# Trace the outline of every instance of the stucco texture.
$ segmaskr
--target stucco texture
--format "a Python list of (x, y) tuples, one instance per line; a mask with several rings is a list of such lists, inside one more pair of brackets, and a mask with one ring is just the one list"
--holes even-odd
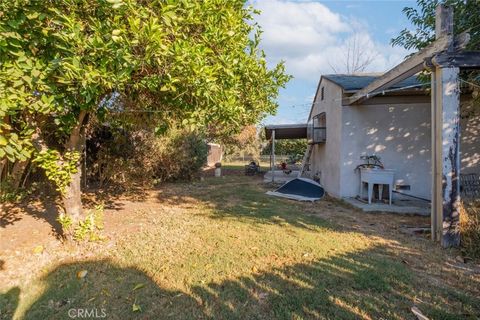
[[(359, 173), (354, 170), (362, 161), (359, 156), (377, 154), (386, 168), (395, 170), (395, 185), (407, 185), (411, 190), (402, 190), (403, 193), (427, 199), (431, 199), (431, 108), (429, 95), (415, 96), (400, 95), (393, 97), (380, 97), (357, 106), (342, 106), (342, 88), (327, 79), (322, 78), (317, 90), (324, 86), (324, 100), (320, 100), (320, 92), (317, 93), (311, 113), (312, 117), (322, 112), (326, 112), (327, 136), (325, 143), (315, 145), (311, 161), (312, 174), (316, 174), (321, 177), (321, 183), (329, 194), (338, 197), (354, 197), (360, 193)], [(467, 103), (462, 103), (461, 144), (462, 173), (480, 173), (480, 144), (477, 139), (480, 131), (480, 112)]]

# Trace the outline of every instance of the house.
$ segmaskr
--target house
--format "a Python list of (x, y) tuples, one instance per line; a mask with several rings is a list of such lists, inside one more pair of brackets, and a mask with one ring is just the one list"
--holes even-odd
[[(336, 197), (353, 197), (360, 192), (360, 180), (355, 168), (362, 163), (360, 157), (375, 154), (381, 157), (388, 170), (360, 170), (369, 186), (369, 195), (375, 182), (380, 193), (388, 175), (389, 195), (394, 188), (408, 196), (421, 198), (430, 203), (431, 231), (432, 240), (440, 242), (443, 247), (459, 246), (460, 242), (460, 212), (466, 187), (462, 189), (462, 181), (472, 180), (477, 185), (480, 157), (479, 144), (477, 140), (480, 116), (477, 108), (473, 107), (472, 96), (478, 93), (477, 85), (461, 78), (461, 71), (480, 70), (480, 51), (466, 50), (470, 37), (468, 31), (454, 34), (453, 8), (439, 3), (435, 9), (435, 40), (397, 65), (381, 75), (327, 75), (321, 77), (309, 116), (307, 130), (309, 143), (299, 175), (307, 174), (323, 183), (327, 192)], [(430, 71), (430, 81), (424, 84), (415, 76), (424, 70)], [(272, 133), (272, 144), (277, 133), (275, 128)], [(470, 172), (473, 179), (466, 179), (465, 174)]]
[[(359, 104), (347, 104), (348, 98), (354, 95), (380, 77), (380, 74), (357, 74), (355, 75), (325, 75), (321, 76), (309, 116), (308, 133), (312, 148), (308, 175), (319, 177), (321, 183), (330, 195), (341, 198), (351, 198), (360, 194), (360, 178), (357, 166), (365, 162), (359, 158), (365, 155), (378, 155), (386, 168), (394, 170), (394, 190), (400, 193), (431, 201), (432, 189), (432, 160), (431, 100), (429, 92), (430, 85), (426, 86), (414, 75), (392, 86), (373, 97), (367, 97)], [(461, 142), (460, 146), (462, 174), (471, 172), (480, 173), (480, 144), (477, 139), (480, 129), (479, 111), (471, 107), (471, 93), (461, 96)]]

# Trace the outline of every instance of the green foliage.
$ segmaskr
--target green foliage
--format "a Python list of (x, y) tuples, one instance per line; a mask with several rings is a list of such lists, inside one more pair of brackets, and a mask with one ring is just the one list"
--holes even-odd
[(31, 157), (32, 147), (30, 140), (27, 138), (25, 138), (25, 132), (20, 133), (20, 137), (16, 132), (8, 133), (7, 131), (11, 129), (10, 125), (6, 123), (2, 123), (0, 119), (0, 159), (6, 157), (12, 164), (16, 160), (25, 161)]
[[(61, 191), (69, 181), (67, 175), (52, 173), (56, 162), (69, 162), (65, 145), (78, 122), (81, 111), (88, 113), (90, 119), (96, 117), (110, 121), (118, 114), (128, 121), (159, 128), (160, 133), (179, 125), (191, 132), (202, 132), (217, 137), (233, 135), (246, 125), (255, 123), (266, 114), (275, 112), (277, 91), (290, 79), (285, 75), (283, 62), (268, 70), (265, 54), (259, 49), (260, 31), (252, 17), (255, 11), (242, 0), (179, 1), (94, 0), (61, 0), (55, 1), (14, 0), (0, 2), (0, 158), (4, 155), (11, 161), (29, 158), (35, 145), (37, 162), (49, 170), (50, 177)], [(32, 142), (35, 135), (43, 139), (50, 151), (46, 154), (39, 153), (37, 145)]]
[(464, 31), (469, 31), (471, 37), (471, 41), (468, 45), (469, 50), (480, 49), (480, 15), (476, 13), (480, 12), (480, 1), (448, 0), (444, 1), (434, 0), (417, 0), (417, 4), (418, 8), (410, 7), (405, 7), (403, 11), (407, 17), (415, 27), (413, 30), (403, 29), (397, 37), (391, 40), (392, 45), (401, 46), (407, 49), (413, 49), (420, 50), (435, 40), (435, 8), (439, 3), (443, 3), (454, 8), (454, 33), (458, 34)]
[(73, 224), (73, 219), (68, 215), (64, 213), (60, 213), (58, 219), (57, 217), (57, 221), (61, 224), (63, 232), (66, 233), (71, 233), (71, 231)]
[(54, 182), (59, 192), (64, 193), (66, 188), (71, 181), (71, 175), (78, 172), (77, 165), (81, 156), (79, 152), (71, 151), (66, 151), (62, 157), (57, 150), (50, 150), (52, 149), (38, 153), (34, 161), (36, 163), (43, 169), (44, 169), (47, 177), (50, 181)]
[(22, 188), (18, 189), (14, 189), (9, 182), (10, 181), (6, 181), (4, 182), (0, 182), (0, 203), (9, 202), (16, 203), (14, 202), (19, 202), (25, 198), (29, 194), (31, 190), (26, 190)]
[(221, 144), (224, 151), (224, 156), (226, 160), (236, 157), (242, 157), (246, 155), (250, 156), (256, 161), (260, 160), (259, 159), (261, 148), (261, 143), (257, 128), (256, 126), (252, 125), (244, 127), (240, 133), (238, 134), (221, 140)]
[[(417, 0), (417, 4), (418, 8), (406, 7), (402, 10), (415, 27), (413, 30), (403, 29), (396, 38), (391, 39), (391, 44), (395, 46), (401, 46), (407, 49), (411, 49), (420, 50), (435, 40), (435, 11), (436, 7), (439, 3), (443, 3), (453, 8), (454, 12), (454, 34), (457, 35), (467, 30), (471, 37), (466, 50), (480, 50), (480, 13), (480, 1), (446, 0), (447, 1), (431, 0)], [(477, 69), (472, 71), (462, 71), (460, 78), (470, 83), (469, 86), (472, 93), (473, 103), (476, 108), (480, 108), (480, 101), (479, 86), (480, 74)], [(419, 77), (423, 82), (428, 82), (429, 78), (424, 74)]]
[[(307, 147), (307, 143), (306, 139), (283, 139), (275, 141), (275, 154), (280, 155), (286, 155), (291, 156), (292, 161), (297, 159), (297, 161), (302, 159)], [(262, 150), (262, 155), (269, 155), (271, 152), (271, 143), (269, 142)]]
[(73, 234), (76, 241), (97, 241), (103, 239), (100, 233), (103, 229), (103, 213), (104, 209), (102, 205), (99, 205), (89, 212), (83, 221), (79, 221), (77, 226), (76, 226)]
[(162, 135), (156, 135), (148, 131), (124, 131), (109, 127), (106, 133), (104, 130), (93, 138), (89, 145), (95, 145), (95, 149), (89, 149), (88, 166), (90, 170), (89, 178), (91, 182), (98, 182), (102, 185), (109, 183), (120, 184), (127, 189), (130, 185), (149, 184), (157, 182), (192, 179), (206, 163), (208, 149), (203, 134), (180, 129), (170, 129)]
[(190, 180), (196, 176), (201, 168), (206, 164), (208, 148), (204, 138), (200, 133), (190, 132), (183, 130), (171, 130), (166, 135), (158, 137), (154, 137), (147, 143), (151, 143), (150, 153), (144, 155), (149, 158), (152, 170), (152, 176), (157, 182), (181, 180)]
[(79, 221), (75, 223), (71, 217), (67, 214), (61, 213), (57, 219), (57, 220), (62, 226), (62, 230), (67, 234), (73, 234), (73, 239), (79, 242), (84, 241), (97, 241), (102, 239), (101, 232), (103, 229), (103, 212), (104, 210), (103, 205), (97, 205), (94, 209), (89, 211), (84, 220)]

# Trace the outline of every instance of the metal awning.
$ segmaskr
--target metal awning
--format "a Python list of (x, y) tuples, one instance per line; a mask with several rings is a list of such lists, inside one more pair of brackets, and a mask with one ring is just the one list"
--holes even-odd
[(272, 131), (275, 130), (275, 139), (307, 139), (307, 124), (283, 124), (279, 125), (265, 125), (266, 140), (271, 139)]

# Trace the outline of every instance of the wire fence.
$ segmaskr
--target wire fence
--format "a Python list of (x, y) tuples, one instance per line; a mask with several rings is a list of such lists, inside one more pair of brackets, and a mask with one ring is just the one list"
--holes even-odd
[[(255, 157), (251, 155), (246, 155), (244, 156), (243, 156), (226, 157), (225, 162), (226, 163), (243, 163), (248, 164), (248, 162), (253, 161), (260, 161), (261, 164), (269, 164), (270, 162), (270, 155), (262, 155), (259, 157)], [(287, 155), (275, 155), (275, 160), (277, 163), (280, 162), (285, 161), (290, 157)]]

